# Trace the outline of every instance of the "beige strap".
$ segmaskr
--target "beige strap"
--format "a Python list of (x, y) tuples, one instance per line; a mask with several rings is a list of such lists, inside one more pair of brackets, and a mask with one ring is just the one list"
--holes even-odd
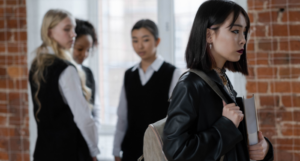
[[(181, 75), (179, 79), (185, 74), (188, 72), (190, 72), (194, 73), (204, 80), (213, 90), (218, 96), (228, 104), (229, 103), (227, 99), (220, 90), (218, 86), (202, 71), (197, 70), (193, 69), (190, 69), (188, 70)], [(172, 95), (169, 100), (169, 102), (172, 98)]]
[(138, 161), (142, 161), (144, 158), (143, 154), (142, 156), (141, 156), (136, 160)]
[(224, 154), (220, 159), (220, 161), (223, 161), (225, 156)]
[(227, 99), (220, 90), (218, 86), (202, 71), (191, 69), (188, 71), (192, 72), (196, 74), (204, 80), (213, 90), (219, 97), (227, 103), (228, 103), (228, 100)]

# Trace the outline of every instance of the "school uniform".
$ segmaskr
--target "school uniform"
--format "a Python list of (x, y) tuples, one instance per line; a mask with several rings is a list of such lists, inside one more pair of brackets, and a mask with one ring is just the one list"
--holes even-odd
[(166, 117), (167, 111), (169, 104), (168, 100), (180, 76), (181, 71), (172, 65), (164, 61), (161, 56), (157, 56), (156, 60), (151, 64), (145, 73), (140, 66), (140, 63), (127, 70), (124, 77), (124, 83), (121, 92), (120, 100), (117, 113), (118, 115), (118, 119), (114, 139), (113, 156), (120, 156), (120, 152), (123, 151), (122, 161), (135, 161), (142, 155), (143, 145), (143, 139), (144, 133), (148, 125), (161, 119)]
[(100, 106), (99, 93), (97, 83), (96, 85), (95, 80), (92, 72), (90, 68), (83, 65), (78, 65), (78, 68), (81, 68), (84, 72), (86, 76), (86, 85), (90, 90), (91, 88), (91, 98), (89, 102), (93, 105), (92, 111), (92, 115), (96, 124), (98, 128), (99, 131), (100, 127)]
[[(64, 161), (68, 160), (77, 161), (83, 161), (92, 160), (92, 156), (95, 156), (100, 153), (97, 145), (98, 143), (98, 137), (97, 128), (95, 123), (91, 116), (89, 106), (82, 93), (80, 79), (74, 66), (69, 62), (61, 59), (55, 56), (52, 48), (49, 47), (45, 50), (45, 54), (53, 55), (53, 61), (52, 65), (45, 67), (43, 75), (44, 75), (45, 81), (40, 81), (40, 89), (38, 94), (38, 98), (41, 104), (41, 108), (36, 118), (37, 124), (37, 131), (38, 135), (34, 152), (34, 161)], [(29, 74), (29, 78), (34, 108), (34, 114), (36, 114), (39, 108), (37, 103), (34, 98), (35, 95), (38, 90), (33, 80), (34, 69), (34, 65), (33, 63)]]

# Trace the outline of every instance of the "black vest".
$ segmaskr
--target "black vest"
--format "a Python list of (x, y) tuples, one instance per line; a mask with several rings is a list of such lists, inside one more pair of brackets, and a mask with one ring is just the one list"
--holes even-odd
[(94, 105), (95, 101), (95, 82), (93, 74), (91, 70), (90, 69), (90, 68), (83, 66), (82, 67), (83, 71), (85, 72), (86, 78), (86, 86), (91, 89), (91, 96), (90, 103)]
[(132, 72), (132, 68), (128, 69), (125, 73), (125, 78), (124, 82), (128, 108), (128, 113), (127, 117), (128, 121), (128, 126), (122, 145), (123, 154), (130, 153), (133, 159), (134, 159), (142, 155), (143, 151), (143, 139), (144, 133), (149, 124), (157, 121), (166, 117), (169, 104), (168, 100), (169, 98), (169, 90), (175, 68), (174, 66), (168, 63), (164, 62), (158, 71), (153, 73), (152, 77), (149, 80), (143, 87), (141, 83), (138, 69)]
[[(62, 95), (60, 94), (59, 85), (59, 77), (62, 72), (71, 64), (67, 62), (53, 56), (54, 60), (53, 64), (45, 68), (44, 73), (44, 77), (47, 82), (41, 81), (40, 89), (38, 94), (38, 98), (41, 104), (41, 109), (37, 116), (39, 120), (37, 123), (38, 136), (37, 139), (34, 154), (34, 160), (49, 161), (64, 161), (68, 160), (81, 161), (91, 160), (91, 158), (87, 144), (82, 136), (80, 131), (74, 122), (73, 115), (68, 105), (64, 103)], [(29, 79), (31, 88), (32, 98), (34, 106), (34, 116), (38, 109), (38, 105), (34, 98), (37, 91), (37, 87), (33, 81), (33, 74), (35, 70), (35, 65), (33, 62), (29, 75)]]

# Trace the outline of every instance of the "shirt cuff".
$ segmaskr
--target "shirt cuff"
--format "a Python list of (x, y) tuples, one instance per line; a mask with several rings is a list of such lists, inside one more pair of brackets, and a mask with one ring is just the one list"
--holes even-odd
[(96, 148), (94, 148), (96, 149), (90, 152), (90, 153), (92, 157), (96, 157), (99, 153), (100, 155), (100, 151), (98, 147)]
[(117, 148), (114, 148), (113, 151), (113, 156), (117, 157), (121, 157), (120, 156), (121, 149)]

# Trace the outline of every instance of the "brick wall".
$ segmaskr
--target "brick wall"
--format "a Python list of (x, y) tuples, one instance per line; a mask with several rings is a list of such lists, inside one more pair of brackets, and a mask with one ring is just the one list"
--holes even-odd
[(26, 15), (26, 4), (25, 0), (0, 0), (0, 161), (25, 161), (29, 160), (29, 127), (28, 106), (27, 83), (27, 38)]
[(249, 42), (248, 50), (248, 55), (250, 75), (247, 78), (247, 90), (249, 96), (255, 93), (259, 109), (260, 128), (264, 133), (273, 143), (275, 150), (275, 160), (280, 161), (300, 161), (300, 0), (248, 0), (248, 10), (252, 26), (251, 38)]

